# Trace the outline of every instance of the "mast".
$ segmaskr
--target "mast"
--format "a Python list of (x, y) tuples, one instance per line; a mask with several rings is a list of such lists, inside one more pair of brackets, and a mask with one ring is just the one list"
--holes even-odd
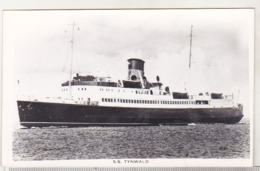
[(191, 25), (191, 29), (189, 37), (190, 37), (190, 46), (189, 61), (189, 90), (190, 92), (190, 88), (191, 76), (191, 64), (192, 50), (192, 37), (193, 37), (192, 33), (193, 25)]
[(74, 21), (72, 25), (71, 23), (72, 29), (72, 37), (70, 43), (71, 41), (71, 58), (70, 65), (71, 63), (70, 68), (70, 72), (69, 87), (69, 97), (71, 100), (72, 96), (72, 90), (71, 86), (73, 85), (71, 85), (72, 79), (72, 73), (73, 59), (73, 54), (74, 40), (74, 28), (76, 25)]

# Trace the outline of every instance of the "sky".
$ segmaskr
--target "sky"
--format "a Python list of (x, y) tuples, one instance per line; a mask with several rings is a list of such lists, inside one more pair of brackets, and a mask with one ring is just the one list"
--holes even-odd
[[(232, 9), (175, 10), (105, 10), (25, 11), (13, 12), (14, 19), (9, 21), (9, 33), (13, 35), (13, 47), (15, 79), (20, 81), (17, 86), (18, 94), (36, 96), (59, 96), (61, 83), (69, 80), (71, 53), (72, 23), (76, 23), (73, 34), (74, 43), (72, 69), (73, 73), (89, 74), (97, 76), (109, 76), (114, 80), (127, 79), (127, 58), (139, 58), (145, 60), (145, 75), (150, 82), (156, 81), (157, 74), (164, 86), (169, 86), (171, 91), (182, 91), (186, 89), (191, 93), (206, 92), (220, 92), (234, 94), (237, 101), (243, 103), (247, 112), (249, 107), (249, 62), (250, 42), (252, 19), (249, 10)], [(193, 26), (191, 69), (189, 69), (190, 37), (191, 25)]]

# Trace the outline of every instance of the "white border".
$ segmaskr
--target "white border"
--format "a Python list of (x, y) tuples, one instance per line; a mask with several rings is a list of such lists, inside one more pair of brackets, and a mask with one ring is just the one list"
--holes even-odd
[[(23, 2), (23, 4), (15, 5), (11, 3), (6, 3), (8, 4), (3, 7), (8, 8), (13, 7), (26, 8), (36, 9), (45, 8), (61, 8), (66, 9), (77, 8), (81, 8), (85, 6), (88, 8), (104, 8), (104, 6), (107, 8), (121, 8), (128, 7), (134, 8), (138, 7), (155, 8), (191, 8), (189, 7), (196, 8), (200, 8), (235, 7), (253, 7), (257, 5), (257, 3), (249, 3), (246, 5), (244, 4), (244, 0), (240, 1), (238, 0), (235, 4), (231, 3), (226, 3), (226, 1), (210, 1), (206, 3), (203, 1), (198, 1), (194, 2), (190, 1), (182, 1), (180, 4), (175, 1), (162, 1), (155, 3), (144, 3), (145, 1), (138, 1), (137, 5), (133, 5), (135, 2), (129, 3), (123, 3), (119, 1), (115, 3), (103, 2), (99, 3), (98, 2), (94, 3), (84, 2), (89, 5), (83, 5), (82, 7), (82, 3), (78, 3), (71, 1), (65, 1), (60, 6), (57, 4), (51, 4), (50, 1), (44, 1), (44, 3), (33, 4), (32, 1), (26, 1), (27, 3)], [(55, 160), (50, 162), (49, 161), (47, 166), (45, 162), (23, 162), (23, 167), (33, 167), (37, 166), (42, 167), (67, 167), (71, 164), (78, 167), (86, 166), (86, 161), (77, 161), (76, 166), (74, 161), (67, 161), (63, 162), (61, 161), (57, 161), (62, 164), (57, 164)], [(245, 161), (243, 160), (229, 160), (226, 164), (222, 162), (220, 163), (210, 159), (207, 160), (208, 166), (222, 167), (225, 166), (234, 166), (239, 163), (244, 166), (248, 165), (243, 165)], [(182, 162), (183, 166), (203, 166), (199, 164), (199, 160), (193, 159), (195, 160), (188, 165), (186, 159)], [(91, 160), (92, 164), (97, 164), (96, 166), (108, 167), (106, 160), (102, 160), (102, 164), (99, 160)], [(21, 167), (20, 162), (16, 164), (3, 162), (4, 166)], [(165, 163), (159, 160), (153, 164), (156, 165), (151, 164), (150, 166), (158, 166)], [(251, 141), (253, 137), (253, 125), (251, 125)], [(181, 165), (172, 162), (173, 166), (177, 167)], [(256, 83), (258, 83), (259, 79), (257, 79), (258, 71), (255, 76), (256, 80), (257, 78)], [(8, 157), (3, 152), (2, 159)], [(8, 136), (4, 131), (2, 137)], [(260, 118), (255, 116), (256, 123)], [(258, 65), (259, 61), (257, 58), (255, 65)], [(147, 165), (142, 165), (144, 166), (136, 165), (139, 167), (147, 167)], [(256, 157), (256, 164), (260, 164)], [(255, 104), (260, 104), (257, 100)], [(259, 152), (254, 154), (259, 156)], [(252, 165), (249, 161), (248, 166)], [(253, 89), (253, 85), (249, 86)], [(255, 94), (257, 99), (259, 97)], [(256, 107), (255, 112), (258, 111)], [(259, 11), (255, 14), (258, 15)], [(253, 148), (251, 145), (251, 151)], [(119, 167), (123, 167), (120, 164)], [(164, 167), (168, 167), (165, 164)], [(73, 4), (75, 6), (70, 6)], [(6, 149), (4, 147), (2, 150)], [(258, 40), (255, 41), (258, 43)], [(257, 37), (257, 33), (255, 37)], [(257, 123), (255, 126), (257, 127)], [(87, 165), (92, 166), (94, 165)]]

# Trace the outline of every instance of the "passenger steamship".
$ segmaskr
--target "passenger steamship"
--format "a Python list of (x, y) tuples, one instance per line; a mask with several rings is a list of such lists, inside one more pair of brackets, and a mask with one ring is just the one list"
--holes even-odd
[(78, 74), (70, 81), (63, 83), (60, 90), (65, 98), (67, 94), (71, 94), (69, 98), (51, 99), (18, 100), (18, 106), (21, 125), (28, 127), (35, 126), (51, 126), (55, 125), (64, 126), (108, 125), (148, 125), (171, 124), (206, 123), (226, 123), (233, 124), (239, 122), (243, 116), (241, 104), (235, 104), (232, 95), (226, 95), (214, 93), (210, 93), (194, 95), (190, 95), (187, 93), (171, 92), (167, 86), (164, 90), (162, 87), (163, 84), (157, 78), (157, 82), (149, 82), (144, 75), (144, 60), (132, 58), (128, 60), (128, 79), (116, 82), (112, 82), (109, 77), (97, 77), (90, 75), (83, 76)]
[(39, 126), (37, 127), (48, 126), (79, 126), (102, 125), (146, 125), (177, 124), (200, 123), (221, 123), (234, 124), (239, 122), (243, 116), (243, 108), (242, 104), (235, 104), (233, 95), (224, 95), (221, 93), (201, 93), (193, 95), (187, 93), (175, 92), (170, 92), (169, 86), (164, 88), (159, 78), (154, 82), (149, 82), (146, 78), (144, 72), (144, 61), (140, 59), (132, 58), (128, 60), (128, 78), (125, 80), (118, 80), (118, 82), (114, 82), (108, 77), (98, 77), (91, 75), (81, 75), (77, 74), (71, 79), (61, 84), (61, 90), (62, 96), (54, 99), (47, 98), (43, 99), (27, 99), (21, 98), (17, 101), (20, 121), (21, 125), (26, 127)]

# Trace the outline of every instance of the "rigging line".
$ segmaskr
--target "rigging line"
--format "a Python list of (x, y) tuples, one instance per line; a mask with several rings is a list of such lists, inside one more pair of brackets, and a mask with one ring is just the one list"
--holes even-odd
[[(79, 59), (74, 57), (74, 67), (76, 67), (78, 73), (82, 73), (82, 68), (80, 64), (82, 64), (77, 60)], [(78, 43), (76, 45), (74, 43), (74, 49), (78, 49), (77, 46), (78, 45), (81, 43)], [(78, 32), (80, 30), (78, 26), (76, 25), (77, 26), (76, 29)], [(76, 34), (75, 36), (76, 32), (74, 32), (74, 37), (78, 37), (77, 36)], [(80, 40), (78, 39), (77, 39), (77, 42)], [(78, 53), (75, 55), (77, 56)], [(76, 51), (78, 52), (80, 51)]]
[(191, 85), (190, 81), (191, 83), (191, 57), (192, 43), (192, 31), (193, 25), (191, 25), (190, 32), (190, 50), (189, 63), (189, 91), (191, 91), (190, 85)]
[(191, 30), (189, 38), (190, 36), (190, 49), (189, 62), (189, 68), (191, 68), (191, 58), (192, 54), (191, 56), (192, 52), (192, 39), (193, 35), (192, 37), (192, 31), (193, 25), (191, 25)]
[[(66, 56), (65, 62), (61, 62), (64, 64), (61, 66), (60, 72), (63, 72), (65, 69), (68, 56), (68, 52), (67, 51)], [(62, 48), (60, 49), (63, 49), (66, 41), (65, 40), (67, 36), (67, 32), (65, 29), (65, 33), (62, 40)], [(62, 56), (64, 55), (60, 54), (59, 57), (59, 61), (62, 61)]]
[[(181, 72), (180, 72), (181, 74), (179, 76), (177, 80), (177, 84), (175, 85), (180, 86), (181, 78), (183, 77), (183, 75), (187, 75), (187, 73), (186, 74), (184, 74), (187, 69), (185, 66), (186, 66), (186, 63), (183, 64)], [(186, 76), (186, 77), (188, 77)], [(187, 79), (187, 78), (186, 79)]]
[(67, 69), (66, 69), (68, 64), (69, 64), (68, 60), (70, 55), (70, 44), (68, 43), (66, 47), (67, 51), (66, 52), (66, 56), (64, 64), (61, 70), (61, 73), (65, 72), (66, 74)]
[[(207, 90), (209, 93), (209, 85), (207, 80), (208, 80), (206, 76), (206, 74), (202, 74), (204, 79), (204, 90)], [(202, 67), (203, 73), (205, 73), (209, 70), (208, 69), (207, 70), (205, 66)]]
[(71, 63), (70, 68), (70, 74), (69, 87), (69, 91), (70, 89), (69, 94), (70, 99), (72, 96), (71, 97), (72, 92), (71, 87), (72, 82), (71, 84), (72, 80), (72, 73), (73, 59), (73, 53), (74, 39), (74, 28), (76, 24), (74, 23), (76, 22), (73, 22), (72, 27), (72, 38), (70, 42), (71, 42), (71, 59), (70, 63), (71, 61), (70, 65)]

